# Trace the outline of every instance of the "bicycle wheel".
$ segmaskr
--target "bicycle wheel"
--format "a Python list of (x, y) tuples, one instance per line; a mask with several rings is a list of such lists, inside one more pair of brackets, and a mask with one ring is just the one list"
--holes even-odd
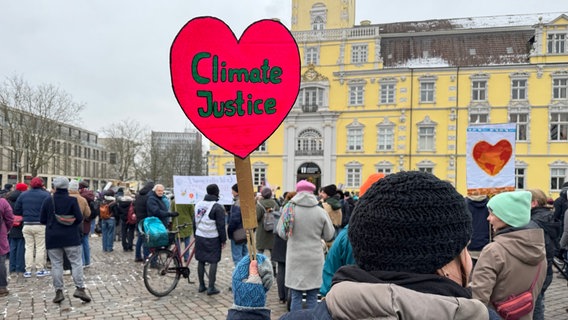
[(145, 263), (143, 273), (144, 283), (148, 291), (152, 294), (158, 297), (162, 297), (167, 295), (174, 290), (180, 278), (181, 274), (179, 271), (181, 264), (177, 256), (174, 255), (172, 251), (165, 249), (156, 249), (156, 251), (150, 255), (148, 259)]

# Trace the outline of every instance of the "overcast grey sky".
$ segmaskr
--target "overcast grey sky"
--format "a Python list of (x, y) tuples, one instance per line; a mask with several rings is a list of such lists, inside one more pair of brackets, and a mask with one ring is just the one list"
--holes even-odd
[[(101, 127), (126, 118), (133, 118), (148, 128), (157, 131), (180, 131), (191, 125), (179, 107), (171, 89), (169, 73), (169, 52), (172, 41), (181, 27), (195, 16), (215, 16), (226, 22), (238, 37), (251, 22), (266, 18), (279, 18), (285, 25), (290, 26), (291, 5), (289, 0), (173, 0), (161, 1), (139, 0), (91, 1), (69, 0), (0, 0), (0, 81), (17, 74), (33, 85), (48, 83), (57, 85), (72, 95), (75, 101), (85, 103), (82, 127), (99, 133)], [(568, 13), (568, 0), (488, 0), (466, 1), (457, 0), (403, 1), (357, 0), (356, 21), (369, 20), (373, 23), (529, 13), (560, 12)]]

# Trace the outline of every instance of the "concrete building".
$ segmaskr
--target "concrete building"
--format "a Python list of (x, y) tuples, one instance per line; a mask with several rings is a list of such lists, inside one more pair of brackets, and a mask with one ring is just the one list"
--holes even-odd
[[(80, 178), (88, 182), (93, 190), (104, 187), (107, 177), (108, 154), (100, 143), (97, 133), (74, 126), (62, 123), (54, 123), (58, 131), (50, 141), (42, 141), (50, 146), (43, 155), (49, 159), (36, 174), (44, 180), (45, 185), (49, 187), (53, 178), (57, 176), (65, 176), (71, 178)], [(19, 182), (29, 183), (33, 177), (29, 159), (39, 154), (23, 147), (14, 147), (10, 141), (13, 137), (23, 140), (23, 134), (10, 135), (12, 130), (4, 117), (20, 112), (2, 105), (3, 114), (0, 118), (0, 186), (9, 183), (14, 185)], [(33, 124), (33, 115), (27, 119), (29, 125)]]
[[(391, 173), (406, 170), (419, 170), (431, 172), (442, 179), (450, 180), (462, 194), (466, 194), (466, 127), (476, 124), (517, 123), (515, 168), (517, 188), (538, 188), (555, 198), (568, 173), (568, 13), (477, 17), (377, 24), (366, 21), (355, 24), (355, 0), (292, 0), (291, 30), (299, 46), (302, 64), (302, 82), (296, 105), (277, 131), (251, 157), (254, 185), (267, 181), (285, 191), (293, 189), (297, 180), (309, 178), (319, 186), (335, 183), (347, 190), (357, 190), (366, 177), (375, 172)], [(233, 156), (212, 144), (209, 160), (209, 175), (234, 174)]]

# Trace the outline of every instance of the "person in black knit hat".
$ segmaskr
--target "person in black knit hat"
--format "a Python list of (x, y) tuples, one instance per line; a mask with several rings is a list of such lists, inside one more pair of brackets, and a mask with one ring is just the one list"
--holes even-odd
[(472, 298), (471, 291), (467, 288), (472, 267), (471, 258), (466, 248), (472, 233), (471, 218), (467, 211), (463, 198), (450, 183), (441, 180), (431, 174), (415, 171), (408, 171), (389, 175), (372, 184), (360, 199), (350, 219), (348, 234), (356, 264), (341, 267), (334, 275), (331, 288), (326, 297), (310, 314), (288, 313), (280, 319), (360, 319), (383, 318), (412, 319), (489, 319), (490, 312), (484, 304)]

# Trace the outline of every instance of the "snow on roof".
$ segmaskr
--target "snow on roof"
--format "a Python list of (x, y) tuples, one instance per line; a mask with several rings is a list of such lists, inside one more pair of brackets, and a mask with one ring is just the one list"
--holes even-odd
[(456, 27), (466, 29), (502, 27), (523, 26), (530, 26), (539, 23), (539, 18), (542, 17), (542, 22), (547, 23), (552, 21), (565, 13), (537, 13), (533, 14), (508, 15), (498, 16), (491, 16), (479, 17), (463, 18), (449, 19), (449, 22)]
[(410, 59), (401, 64), (398, 64), (392, 67), (396, 68), (423, 68), (444, 67), (448, 67), (451, 65), (447, 61), (440, 57), (432, 57), (428, 58), (418, 58)]

